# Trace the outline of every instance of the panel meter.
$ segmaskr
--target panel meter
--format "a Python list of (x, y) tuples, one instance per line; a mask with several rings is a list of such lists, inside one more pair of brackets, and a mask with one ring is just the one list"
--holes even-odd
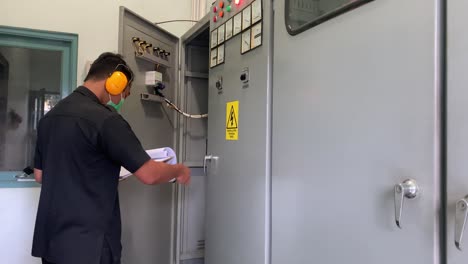
[(225, 24), (221, 25), (218, 29), (218, 45), (224, 43), (225, 39)]
[(225, 54), (224, 50), (225, 52), (225, 45), (223, 44), (218, 47), (217, 56), (217, 65), (224, 63)]
[(217, 46), (218, 40), (218, 30), (216, 29), (212, 31), (211, 34), (211, 48), (215, 48)]
[(232, 18), (228, 20), (225, 24), (225, 37), (226, 41), (230, 39), (233, 35), (233, 20)]
[(217, 49), (213, 49), (212, 51), (211, 49), (210, 59), (211, 57), (210, 63), (210, 67), (215, 67), (217, 64)]
[(238, 13), (234, 18), (233, 25), (234, 23), (233, 34), (234, 36), (238, 34), (242, 31), (242, 13)]
[(262, 19), (262, 5), (261, 0), (255, 0), (252, 4), (252, 24), (254, 24)]
[(251, 30), (249, 29), (242, 33), (241, 54), (245, 53), (250, 50), (251, 46)]
[(251, 7), (249, 4), (242, 12), (242, 30), (244, 30), (250, 27), (251, 23)]
[(252, 27), (251, 38), (251, 49), (253, 49), (261, 45), (262, 43), (262, 23), (259, 23)]

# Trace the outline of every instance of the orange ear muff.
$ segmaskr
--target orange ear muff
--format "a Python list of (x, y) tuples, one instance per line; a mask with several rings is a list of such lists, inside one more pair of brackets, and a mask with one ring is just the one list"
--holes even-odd
[(112, 73), (112, 74), (106, 81), (105, 86), (107, 91), (112, 95), (117, 95), (122, 93), (127, 86), (128, 82), (128, 80), (126, 76), (123, 72), (119, 71), (116, 71)]

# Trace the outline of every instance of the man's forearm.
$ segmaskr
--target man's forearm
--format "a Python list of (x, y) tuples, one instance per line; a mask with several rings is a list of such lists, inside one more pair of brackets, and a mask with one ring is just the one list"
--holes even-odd
[(180, 169), (179, 166), (175, 165), (171, 165), (161, 162), (155, 162), (154, 161), (155, 165), (154, 171), (157, 176), (155, 176), (155, 181), (157, 181), (153, 184), (158, 184), (170, 182), (172, 180), (178, 177), (180, 173)]
[(169, 165), (162, 162), (158, 162), (151, 160), (147, 162), (133, 174), (140, 179), (143, 183), (152, 185), (166, 183), (179, 176), (181, 169), (179, 165)]

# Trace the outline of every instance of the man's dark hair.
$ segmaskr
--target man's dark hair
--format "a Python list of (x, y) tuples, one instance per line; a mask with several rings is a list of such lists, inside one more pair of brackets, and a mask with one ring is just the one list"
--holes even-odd
[(120, 64), (127, 66), (128, 67), (120, 67), (116, 69), (123, 72), (126, 76), (128, 80), (133, 79), (133, 73), (131, 69), (127, 65), (127, 64), (123, 58), (122, 55), (108, 52), (102, 54), (95, 60), (91, 66), (89, 71), (84, 81), (93, 80), (100, 80), (108, 78), (116, 68)]

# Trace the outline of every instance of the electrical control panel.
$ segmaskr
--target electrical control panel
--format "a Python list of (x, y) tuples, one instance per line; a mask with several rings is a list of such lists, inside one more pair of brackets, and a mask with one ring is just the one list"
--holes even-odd
[[(155, 90), (164, 88), (163, 92), (167, 99), (173, 101), (177, 100), (179, 51), (179, 38), (158, 27), (151, 21), (145, 19), (128, 9), (120, 7), (119, 39), (118, 50), (134, 73), (134, 78), (132, 84), (132, 95), (126, 98), (121, 114), (127, 121), (145, 149), (160, 147), (170, 147), (177, 151), (177, 140), (178, 136), (174, 128), (178, 121), (177, 113), (168, 109), (157, 94)], [(122, 228), (122, 241), (132, 241), (140, 233), (156, 234), (160, 237), (149, 236), (138, 236), (138, 244), (145, 244), (152, 245), (156, 250), (148, 252), (135, 248), (127, 248), (126, 252), (121, 262), (132, 263), (138, 258), (142, 263), (161, 262), (171, 258), (171, 245), (161, 241), (171, 238), (171, 221), (173, 217), (173, 207), (155, 205), (152, 201), (166, 201), (169, 205), (173, 195), (173, 187), (169, 185), (156, 189), (147, 189), (142, 191), (141, 185), (135, 177), (131, 177), (119, 186), (120, 200), (123, 221)], [(142, 219), (151, 219), (161, 224), (149, 226), (142, 226), (137, 224)], [(136, 198), (139, 202), (140, 207), (136, 208), (132, 205)]]
[[(210, 44), (211, 48), (210, 57), (210, 67), (212, 68), (225, 62), (224, 49), (225, 43), (230, 42), (238, 43), (240, 54), (244, 54), (262, 45), (262, 37), (263, 29), (262, 25), (263, 13), (263, 4), (262, 0), (219, 0), (214, 3), (211, 10), (210, 35)], [(242, 37), (235, 38), (238, 34)]]
[[(273, 24), (271, 13), (273, 1), (263, 0), (217, 0), (213, 5), (209, 14), (210, 29), (207, 33), (209, 52), (205, 57), (210, 63), (208, 83), (208, 98), (209, 112), (207, 144), (207, 159), (206, 166), (207, 180), (214, 179), (217, 180), (206, 185), (206, 235), (207, 246), (206, 263), (238, 263), (240, 258), (242, 263), (268, 263), (267, 256), (263, 253), (269, 248), (269, 240), (258, 234), (258, 226), (267, 226), (269, 219), (268, 213), (269, 204), (262, 201), (268, 201), (268, 172), (263, 165), (269, 162), (269, 140), (262, 140), (270, 128), (271, 112), (269, 108), (271, 91), (272, 65), (271, 61)], [(254, 206), (245, 207), (237, 206), (259, 198), (266, 197)], [(244, 240), (225, 240), (236, 235), (242, 229)], [(232, 195), (227, 196), (218, 190), (230, 185)], [(230, 221), (232, 215), (240, 216), (250, 221)], [(239, 254), (230, 254), (229, 249), (243, 248)], [(228, 221), (231, 228), (224, 228)], [(234, 164), (242, 164), (242, 166), (231, 166)], [(249, 188), (244, 188), (247, 181)], [(251, 178), (257, 179), (252, 183)]]

